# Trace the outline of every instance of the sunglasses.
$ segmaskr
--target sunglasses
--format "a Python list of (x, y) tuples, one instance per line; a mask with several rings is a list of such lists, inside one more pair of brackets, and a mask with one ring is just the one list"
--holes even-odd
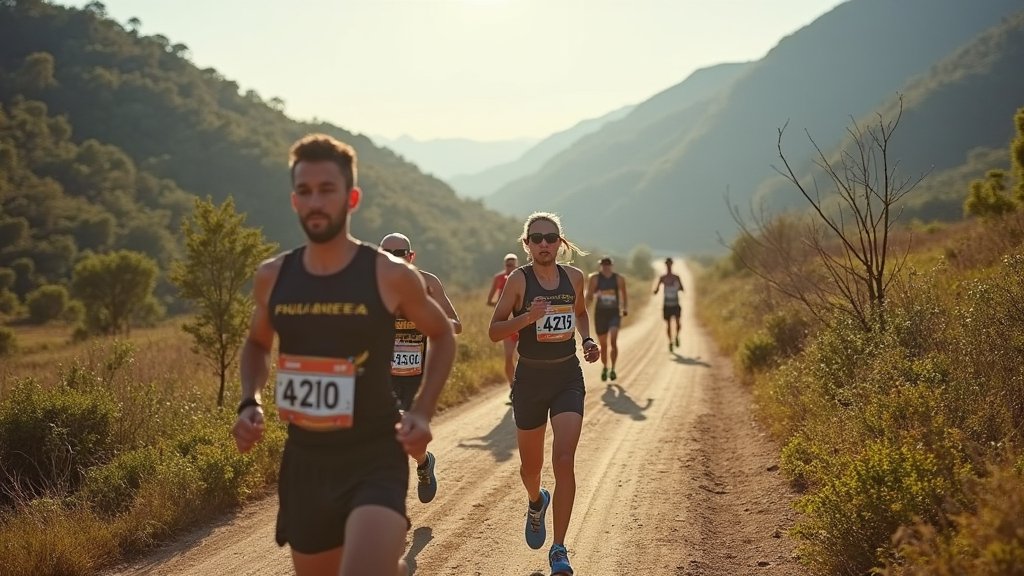
[(528, 235), (527, 238), (532, 244), (539, 244), (543, 241), (549, 244), (554, 244), (560, 240), (560, 235), (557, 233), (550, 233), (544, 234), (537, 232)]
[(384, 251), (389, 253), (397, 257), (402, 258), (406, 257), (408, 255), (412, 254), (412, 250), (407, 248), (398, 248), (396, 249), (385, 249)]

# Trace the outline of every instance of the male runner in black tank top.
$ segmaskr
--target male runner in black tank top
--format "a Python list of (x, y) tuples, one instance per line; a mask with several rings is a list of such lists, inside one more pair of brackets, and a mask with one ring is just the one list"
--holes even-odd
[[(588, 305), (594, 301), (594, 324), (601, 351), (601, 360), (603, 367), (601, 375), (602, 381), (618, 379), (615, 367), (618, 356), (617, 338), (620, 325), (620, 316), (628, 315), (628, 300), (624, 278), (613, 271), (613, 262), (609, 256), (604, 256), (599, 262), (601, 271), (592, 273), (588, 278), (586, 295)], [(610, 349), (611, 370), (608, 369), (609, 349), (610, 340)]]
[[(241, 353), (242, 399), (232, 433), (241, 452), (249, 451), (265, 430), (260, 396), (268, 376), (271, 352), (276, 332), (279, 348), (275, 392), (278, 413), (289, 422), (279, 481), (278, 544), (289, 543), (297, 576), (329, 574), (347, 576), (407, 574), (402, 555), (408, 523), (404, 510), (409, 477), (406, 454), (423, 452), (431, 439), (429, 422), (454, 358), (453, 331), (442, 310), (427, 296), (421, 276), (411, 266), (353, 238), (348, 232), (349, 214), (358, 208), (362, 193), (356, 185), (356, 154), (350, 147), (326, 135), (315, 134), (301, 139), (291, 148), (292, 205), (309, 240), (304, 246), (261, 263), (254, 280), (254, 309), (249, 334)], [(394, 315), (411, 319), (430, 342), (422, 388), (412, 408), (399, 416), (388, 376), (394, 344)]]
[[(558, 217), (548, 213), (535, 213), (526, 220), (522, 242), (532, 262), (519, 268), (510, 275), (497, 304), (489, 327), (489, 337), (496, 342), (518, 331), (519, 362), (516, 367), (512, 400), (521, 464), (521, 476), (529, 499), (525, 535), (528, 546), (539, 550), (546, 540), (545, 516), (549, 503), (554, 505), (554, 536), (549, 558), (552, 574), (573, 574), (564, 542), (575, 498), (574, 458), (582, 427), (585, 387), (574, 336), (579, 332), (586, 361), (594, 363), (600, 356), (599, 347), (590, 336), (589, 317), (583, 296), (584, 274), (577, 268), (556, 263), (560, 251), (584, 253), (562, 236)], [(541, 487), (545, 431), (549, 415), (553, 433), (552, 462), (555, 478), (554, 496)]]
[[(426, 344), (426, 338), (409, 319), (401, 317), (395, 317), (395, 329), (394, 350), (390, 372), (394, 393), (401, 411), (409, 410), (422, 381)], [(435, 471), (436, 460), (433, 453), (426, 451), (409, 455), (417, 462), (417, 496), (422, 503), (430, 503), (436, 494), (437, 486)], [(418, 269), (426, 284), (427, 292), (441, 307), (451, 322), (455, 335), (461, 334), (462, 324), (438, 277), (432, 273)], [(411, 264), (415, 261), (416, 254), (408, 237), (400, 233), (389, 233), (380, 242), (381, 249)]]

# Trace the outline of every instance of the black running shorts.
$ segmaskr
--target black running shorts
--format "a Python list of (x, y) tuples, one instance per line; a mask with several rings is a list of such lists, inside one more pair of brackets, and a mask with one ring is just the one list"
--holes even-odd
[(535, 429), (545, 424), (550, 416), (565, 412), (574, 412), (583, 415), (584, 411), (585, 387), (583, 375), (578, 357), (574, 355), (564, 361), (555, 363), (535, 363), (521, 357), (516, 367), (512, 393), (513, 413), (517, 428), (523, 430)]
[(604, 310), (597, 307), (594, 312), (594, 317), (595, 331), (597, 335), (603, 335), (608, 333), (611, 328), (619, 328), (620, 324), (620, 315), (617, 309)]
[(398, 403), (399, 410), (404, 411), (410, 410), (413, 401), (420, 387), (422, 380), (422, 376), (391, 376), (392, 387)]
[(663, 317), (666, 321), (672, 318), (680, 318), (681, 314), (681, 306), (677, 305), (673, 306), (663, 306)]
[(374, 505), (390, 508), (406, 518), (406, 497), (409, 479), (408, 457), (393, 435), (385, 437), (352, 446), (299, 444), (290, 437), (286, 442), (282, 459), (278, 489), (279, 505), (276, 528), (276, 541), (281, 547), (288, 543), (295, 552), (313, 554), (343, 546), (345, 525), (349, 515), (356, 507)]

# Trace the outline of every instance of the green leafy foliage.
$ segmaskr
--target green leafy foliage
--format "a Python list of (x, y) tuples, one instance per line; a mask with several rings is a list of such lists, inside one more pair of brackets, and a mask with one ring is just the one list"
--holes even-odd
[(218, 406), (223, 405), (227, 369), (234, 364), (240, 346), (247, 331), (253, 305), (251, 298), (243, 289), (252, 277), (258, 264), (273, 253), (275, 246), (266, 243), (259, 229), (244, 227), (245, 217), (236, 212), (233, 200), (229, 198), (218, 207), (211, 201), (196, 201), (193, 215), (182, 224), (186, 248), (186, 258), (174, 263), (171, 272), (171, 280), (178, 288), (180, 296), (194, 305), (197, 310), (195, 317), (184, 324), (183, 329), (193, 337), (194, 351), (209, 361), (220, 378)]
[(123, 250), (105, 254), (95, 254), (82, 259), (75, 267), (72, 279), (72, 289), (76, 297), (82, 301), (87, 310), (86, 325), (89, 330), (105, 334), (128, 333), (133, 318), (137, 315), (160, 315), (152, 298), (153, 290), (156, 284), (157, 266), (150, 258), (141, 253)]
[(62, 317), (66, 311), (69, 301), (67, 289), (59, 285), (45, 285), (28, 294), (26, 298), (26, 305), (28, 309), (30, 318), (34, 323), (43, 324), (52, 320)]

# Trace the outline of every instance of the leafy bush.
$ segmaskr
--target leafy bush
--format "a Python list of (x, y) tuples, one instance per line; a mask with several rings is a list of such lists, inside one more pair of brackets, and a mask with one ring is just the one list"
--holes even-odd
[(888, 576), (956, 576), (968, 574), (972, 576), (1024, 576), (1024, 473), (1002, 465), (988, 478), (976, 485), (971, 491), (978, 503), (976, 510), (959, 514), (952, 520), (955, 527), (951, 534), (943, 533), (933, 526), (920, 522), (900, 532), (897, 538), (901, 558), (891, 563), (885, 572)]
[(26, 301), (30, 319), (35, 323), (42, 324), (61, 317), (64, 313), (68, 305), (68, 292), (63, 286), (55, 285), (44, 285), (27, 294)]
[(100, 512), (107, 515), (119, 514), (129, 508), (133, 503), (137, 492), (145, 479), (153, 476), (159, 466), (159, 451), (151, 447), (121, 453), (107, 464), (91, 468), (86, 473), (80, 496)]
[(939, 518), (942, 499), (953, 487), (941, 472), (935, 458), (931, 455), (913, 447), (895, 446), (882, 442), (875, 442), (865, 446), (863, 451), (835, 470), (836, 474), (830, 478), (815, 492), (800, 499), (796, 507), (806, 515), (793, 530), (802, 539), (801, 554), (806, 562), (823, 574), (861, 576), (887, 559), (878, 556), (887, 550), (892, 536), (900, 526), (919, 518), (933, 522)]
[(774, 340), (771, 336), (763, 332), (757, 332), (743, 341), (740, 347), (739, 354), (740, 363), (745, 372), (750, 373), (765, 369), (771, 366), (777, 354), (778, 349)]
[(20, 302), (16, 294), (6, 289), (0, 289), (0, 314), (11, 316), (16, 316), (20, 311)]
[(116, 405), (110, 396), (100, 389), (78, 390), (64, 386), (45, 389), (31, 381), (22, 381), (15, 386), (0, 407), (0, 458), (6, 473), (0, 479), (0, 497), (12, 494), (34, 495), (49, 491), (64, 492), (76, 489), (85, 469), (108, 460), (113, 452), (112, 432), (117, 415)]
[(0, 357), (13, 354), (17, 348), (17, 340), (15, 332), (11, 329), (6, 327), (0, 327)]

